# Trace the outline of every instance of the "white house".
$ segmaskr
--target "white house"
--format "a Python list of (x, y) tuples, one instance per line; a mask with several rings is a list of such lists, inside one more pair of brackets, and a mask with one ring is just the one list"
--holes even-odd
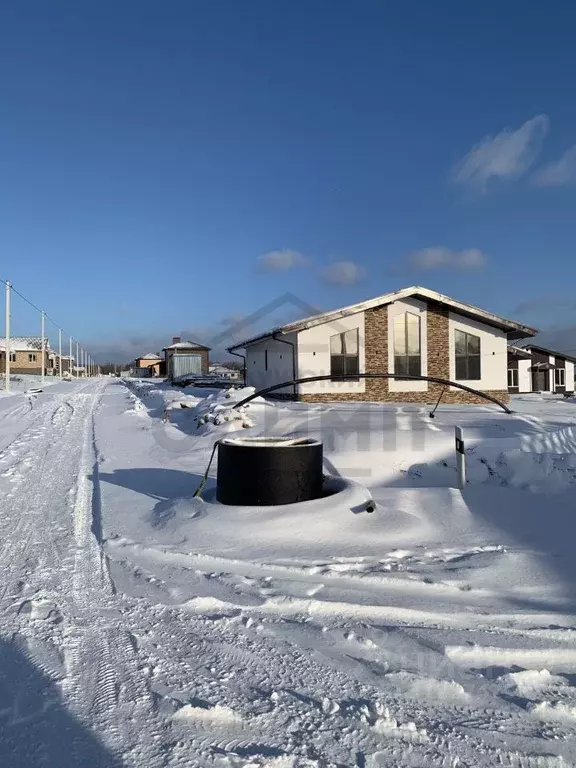
[[(347, 376), (346, 380), (333, 379), (286, 386), (275, 395), (307, 401), (353, 400), (433, 402), (444, 386), (429, 381), (405, 379), (401, 376), (428, 376), (449, 380), (490, 394), (504, 401), (508, 400), (508, 341), (534, 337), (535, 329), (450, 298), (430, 289), (414, 286), (288, 324), (233, 345), (228, 352), (244, 348), (246, 359), (246, 383), (259, 389), (300, 378), (316, 376)], [(445, 402), (476, 402), (479, 397), (451, 386), (442, 397)], [(395, 378), (353, 378), (359, 373), (396, 374)]]
[(573, 393), (575, 386), (575, 368), (576, 358), (532, 343), (528, 343), (521, 346), (510, 344), (508, 354), (508, 388), (510, 393), (547, 392), (560, 394)]
[(220, 378), (224, 378), (232, 380), (237, 380), (241, 378), (241, 374), (238, 370), (230, 368), (224, 365), (218, 363), (209, 365), (209, 373)]

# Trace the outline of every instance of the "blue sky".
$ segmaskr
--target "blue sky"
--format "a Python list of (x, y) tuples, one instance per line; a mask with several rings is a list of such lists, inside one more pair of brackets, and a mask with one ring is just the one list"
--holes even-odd
[[(288, 291), (317, 308), (337, 307), (410, 284), (423, 285), (552, 331), (545, 338), (576, 349), (575, 247), (576, 193), (575, 6), (565, 3), (551, 11), (524, 3), (401, 2), (330, 0), (169, 0), (129, 0), (80, 3), (75, 0), (21, 0), (0, 6), (0, 55), (2, 119), (0, 123), (0, 273), (102, 357), (125, 357), (154, 348), (181, 331), (207, 339), (226, 328), (225, 322), (249, 314)], [(22, 309), (21, 333), (32, 333), (35, 320)], [(270, 316), (270, 325), (293, 312), (288, 306)]]

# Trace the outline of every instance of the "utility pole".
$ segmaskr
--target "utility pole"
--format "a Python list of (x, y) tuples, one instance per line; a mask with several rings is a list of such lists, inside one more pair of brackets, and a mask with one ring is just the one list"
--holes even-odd
[(59, 329), (59, 342), (58, 365), (58, 374), (60, 379), (62, 379), (62, 329)]
[(77, 340), (76, 345), (76, 378), (80, 377), (79, 376), (79, 372), (78, 368), (79, 364), (79, 344)]
[(11, 309), (11, 282), (7, 280), (6, 285), (5, 308), (5, 390), (10, 392), (10, 331)]
[(46, 364), (45, 354), (46, 356), (45, 347), (45, 313), (43, 310), (41, 313), (41, 381), (44, 385)]
[(69, 365), (68, 372), (71, 377), (72, 375), (72, 358), (73, 344), (73, 340), (71, 336), (69, 338)]

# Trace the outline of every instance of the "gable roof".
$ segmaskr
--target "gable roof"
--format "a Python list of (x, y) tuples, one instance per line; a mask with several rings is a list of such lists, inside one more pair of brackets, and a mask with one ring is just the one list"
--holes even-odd
[[(28, 351), (40, 351), (42, 348), (42, 337), (10, 337), (9, 342), (9, 348), (11, 352)], [(6, 347), (6, 338), (0, 338), (0, 350), (5, 351)], [(44, 348), (47, 352), (49, 349), (48, 339), (44, 339)]]
[(163, 359), (157, 354), (153, 353), (149, 353), (145, 354), (138, 357), (135, 359), (144, 360), (159, 360)]
[(518, 339), (535, 336), (538, 331), (531, 327), (499, 316), (469, 304), (464, 303), (427, 288), (419, 286), (412, 286), (386, 294), (336, 310), (323, 313), (290, 323), (228, 347), (228, 351), (248, 346), (266, 338), (301, 331), (322, 324), (332, 322), (344, 317), (407, 298), (416, 298), (439, 303), (452, 309), (460, 314), (477, 320), (505, 331), (510, 339)]
[(201, 344), (194, 342), (188, 341), (183, 342), (179, 342), (163, 348), (163, 351), (170, 350), (176, 350), (197, 349), (208, 350), (209, 352), (210, 348)]
[(533, 351), (542, 352), (553, 356), (557, 356), (569, 361), (576, 363), (576, 357), (567, 354), (561, 351), (557, 350), (553, 350), (536, 344), (530, 343), (526, 343), (518, 345), (521, 350), (528, 351)]

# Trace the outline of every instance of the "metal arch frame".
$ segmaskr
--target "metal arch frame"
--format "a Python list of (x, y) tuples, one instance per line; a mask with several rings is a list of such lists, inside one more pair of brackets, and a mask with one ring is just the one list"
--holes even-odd
[(260, 396), (264, 396), (272, 392), (293, 385), (295, 389), (297, 384), (325, 381), (354, 381), (360, 379), (392, 379), (426, 381), (456, 388), (473, 394), (497, 405), (507, 414), (512, 414), (511, 410), (503, 403), (491, 395), (456, 382), (446, 379), (436, 377), (408, 375), (402, 376), (389, 373), (361, 373), (351, 376), (342, 375), (335, 376), (327, 375), (299, 378), (273, 385), (262, 389), (252, 394), (235, 404), (234, 408), (240, 407)]

